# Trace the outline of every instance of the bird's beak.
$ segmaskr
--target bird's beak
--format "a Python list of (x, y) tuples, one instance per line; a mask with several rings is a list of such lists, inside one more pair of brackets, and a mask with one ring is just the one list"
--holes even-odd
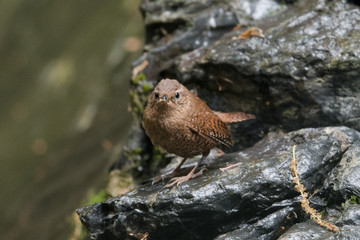
[(159, 100), (157, 101), (162, 102), (168, 102), (169, 100), (165, 94), (163, 97), (159, 98)]

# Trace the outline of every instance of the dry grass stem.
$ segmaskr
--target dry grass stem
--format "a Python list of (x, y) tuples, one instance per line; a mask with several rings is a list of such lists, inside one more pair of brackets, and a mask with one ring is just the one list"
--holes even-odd
[(334, 232), (338, 232), (340, 230), (335, 225), (331, 224), (326, 221), (322, 219), (321, 214), (317, 213), (315, 209), (310, 207), (308, 198), (308, 194), (304, 191), (306, 190), (304, 186), (300, 182), (300, 181), (296, 167), (297, 161), (295, 157), (295, 153), (296, 145), (294, 145), (293, 148), (293, 155), (290, 164), (290, 168), (293, 178), (294, 187), (296, 191), (300, 193), (302, 198), (300, 201), (301, 202), (301, 206), (307, 214), (309, 214), (311, 219), (321, 226), (325, 227), (325, 228)]

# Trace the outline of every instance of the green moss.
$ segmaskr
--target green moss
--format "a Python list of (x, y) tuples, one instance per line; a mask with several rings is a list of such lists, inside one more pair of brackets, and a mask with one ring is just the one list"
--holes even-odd
[(149, 84), (148, 83), (144, 83), (142, 86), (142, 89), (144, 93), (147, 92), (148, 92), (152, 91), (153, 87)]
[(139, 95), (138, 92), (134, 91), (135, 90), (131, 90), (129, 91), (131, 104), (132, 106), (132, 110), (138, 113), (142, 114), (142, 113), (144, 109), (144, 104), (142, 100), (141, 100)]
[(127, 149), (125, 153), (126, 157), (128, 158), (126, 159), (132, 159), (137, 157), (142, 151), (142, 150), (139, 146), (138, 148), (132, 149)]
[(140, 82), (145, 80), (146, 78), (146, 77), (143, 73), (139, 73), (133, 80), (133, 83), (136, 85), (138, 85)]
[(360, 197), (356, 196), (357, 195), (352, 195), (351, 197), (350, 195), (350, 199), (349, 197), (345, 202), (341, 203), (341, 205), (343, 208), (347, 206), (346, 205), (360, 204)]
[(360, 198), (354, 195), (353, 195), (349, 198), (351, 199), (348, 199), (349, 204), (360, 204)]
[(96, 193), (90, 195), (89, 200), (88, 200), (86, 205), (90, 205), (96, 203), (105, 201), (109, 196), (108, 195), (105, 189), (103, 189), (101, 190)]
[(298, 107), (294, 106), (292, 107), (290, 107), (286, 109), (282, 112), (282, 116), (287, 119), (297, 119), (299, 115), (299, 112)]
[(155, 173), (161, 168), (164, 166), (164, 157), (166, 153), (165, 150), (158, 146), (154, 146), (153, 148), (153, 152), (152, 159), (150, 167), (151, 168), (151, 172)]
[(125, 151), (125, 155), (127, 159), (131, 162), (132, 168), (136, 168), (135, 169), (141, 165), (141, 156), (142, 150), (139, 146), (138, 148), (132, 149), (128, 149)]
[(139, 125), (141, 122), (141, 120), (144, 109), (145, 104), (147, 101), (149, 94), (153, 89), (153, 85), (152, 82), (148, 81), (143, 73), (140, 73), (133, 81), (132, 87), (129, 91), (130, 99), (130, 104), (134, 119)]
[(139, 147), (135, 149), (133, 149), (133, 153), (136, 154), (140, 154), (142, 151), (143, 150)]

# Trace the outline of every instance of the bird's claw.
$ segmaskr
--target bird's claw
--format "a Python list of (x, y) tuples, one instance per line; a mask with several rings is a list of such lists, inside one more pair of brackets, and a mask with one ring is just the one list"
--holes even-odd
[(163, 189), (168, 188), (174, 187), (175, 185), (178, 186), (187, 181), (193, 178), (195, 178), (203, 174), (204, 171), (208, 169), (204, 168), (206, 167), (202, 168), (196, 173), (193, 173), (191, 172), (185, 176), (178, 177), (174, 177), (170, 179), (169, 183), (163, 187)]
[(152, 180), (152, 184), (153, 186), (156, 182), (157, 183), (161, 181), (164, 181), (166, 177), (166, 175), (162, 175), (155, 177), (153, 181)]

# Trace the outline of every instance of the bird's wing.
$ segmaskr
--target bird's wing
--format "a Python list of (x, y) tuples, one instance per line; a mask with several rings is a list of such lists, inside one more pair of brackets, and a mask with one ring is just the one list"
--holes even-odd
[(209, 140), (217, 144), (221, 144), (229, 147), (233, 146), (231, 139), (231, 135), (229, 130), (224, 122), (222, 122), (218, 116), (211, 112), (202, 112), (204, 113), (190, 115), (188, 121), (188, 126), (192, 131)]

